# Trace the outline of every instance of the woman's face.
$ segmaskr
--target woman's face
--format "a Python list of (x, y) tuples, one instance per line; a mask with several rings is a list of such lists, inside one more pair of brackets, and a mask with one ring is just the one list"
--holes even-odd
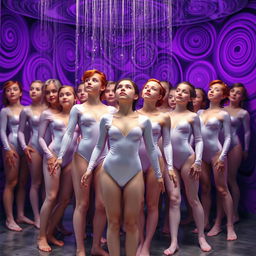
[(86, 78), (84, 83), (85, 85), (85, 89), (88, 94), (98, 94), (105, 89), (103, 85), (102, 84), (100, 77), (100, 75), (96, 73), (93, 76)]
[(19, 101), (22, 95), (22, 93), (20, 89), (18, 84), (16, 83), (12, 85), (7, 88), (6, 87), (5, 94), (5, 95), (9, 103), (14, 103)]
[(186, 104), (191, 101), (190, 90), (190, 86), (186, 84), (185, 84), (182, 83), (178, 85), (175, 92), (175, 98), (176, 104)]
[(194, 108), (196, 108), (201, 109), (202, 107), (202, 106), (204, 99), (203, 92), (199, 89), (195, 89), (196, 91), (196, 96), (193, 100), (193, 104)]
[(104, 99), (109, 103), (115, 103), (116, 101), (115, 92), (114, 88), (115, 90), (115, 84), (113, 83), (109, 84), (108, 84), (104, 92)]
[(53, 84), (55, 83), (50, 83), (50, 84), (46, 86), (45, 91), (45, 96), (46, 102), (48, 102), (50, 104), (56, 104), (58, 101), (58, 91), (55, 85)]
[(142, 91), (142, 98), (146, 100), (148, 99), (153, 100), (159, 101), (162, 97), (160, 93), (161, 93), (161, 88), (159, 84), (157, 82), (153, 81), (149, 81), (144, 87)]
[(71, 88), (67, 87), (62, 89), (59, 91), (59, 102), (63, 109), (64, 108), (69, 108), (73, 106), (75, 102), (75, 96)]
[(32, 101), (40, 101), (42, 97), (42, 84), (35, 82), (36, 83), (32, 83), (30, 87), (29, 93), (30, 95), (30, 99), (31, 97)]
[(77, 93), (78, 101), (79, 99), (80, 103), (82, 103), (86, 102), (88, 98), (88, 94), (85, 89), (85, 84), (83, 84), (85, 83), (81, 84), (78, 86)]
[(119, 83), (116, 87), (115, 95), (118, 101), (128, 100), (132, 100), (132, 101), (138, 98), (138, 95), (135, 94), (135, 90), (133, 84), (128, 80), (123, 80), (119, 82)]
[(176, 106), (175, 93), (176, 90), (175, 89), (171, 89), (169, 93), (168, 102), (168, 104), (171, 109), (175, 109)]
[(244, 89), (241, 87), (234, 87), (230, 90), (229, 95), (229, 100), (232, 102), (237, 103), (239, 104), (244, 98)]
[(221, 84), (215, 83), (217, 84), (213, 84), (209, 89), (208, 94), (208, 99), (212, 102), (219, 102), (224, 99), (223, 89)]

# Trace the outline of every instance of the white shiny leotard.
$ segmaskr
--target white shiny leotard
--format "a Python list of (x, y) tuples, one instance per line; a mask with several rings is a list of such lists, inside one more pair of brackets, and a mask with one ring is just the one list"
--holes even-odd
[(22, 156), (23, 152), (18, 140), (19, 117), (19, 115), (13, 115), (13, 114), (9, 108), (10, 107), (6, 107), (2, 109), (0, 113), (1, 125), (0, 134), (1, 132), (1, 138), (4, 150), (11, 150), (11, 148), (10, 144), (14, 147), (18, 154)]
[[(170, 131), (168, 128), (164, 127), (162, 129), (162, 127), (159, 123), (155, 122), (153, 122), (149, 119), (151, 121), (152, 129), (153, 141), (156, 148), (157, 149), (158, 157), (161, 157), (162, 155), (161, 151), (158, 145), (159, 140), (162, 135), (163, 152), (167, 165), (168, 170), (173, 169), (173, 155), (171, 142), (170, 137)], [(143, 170), (146, 171), (150, 166), (150, 160), (147, 153), (144, 141), (142, 140), (140, 144), (139, 153)]]
[(157, 150), (153, 142), (152, 133), (152, 128), (150, 120), (146, 116), (139, 115), (138, 120), (139, 125), (132, 128), (125, 137), (117, 126), (112, 125), (113, 115), (108, 114), (103, 116), (100, 122), (100, 135), (97, 143), (94, 149), (88, 166), (87, 171), (92, 171), (97, 161), (105, 147), (107, 140), (110, 148), (104, 160), (103, 165), (104, 170), (113, 178), (120, 187), (124, 187), (138, 172), (142, 171), (141, 163), (138, 152), (141, 139), (143, 137), (156, 177), (158, 178), (162, 177), (161, 171), (159, 166)]
[(37, 150), (37, 152), (41, 155), (43, 155), (43, 151), (39, 143), (38, 138), (39, 123), (40, 117), (39, 115), (34, 115), (33, 111), (32, 111), (31, 107), (28, 106), (23, 109), (20, 114), (20, 120), (18, 134), (19, 141), (22, 148), (24, 150), (27, 146), (25, 139), (25, 134), (24, 134), (26, 127), (27, 123), (29, 124), (30, 134), (28, 145)]
[[(198, 115), (195, 114), (194, 118), (193, 116), (193, 120), (190, 124), (187, 120), (182, 121), (173, 128), (171, 128), (171, 142), (173, 146), (173, 159), (174, 167), (179, 170), (184, 164), (188, 158), (190, 156), (194, 153), (196, 154), (196, 158), (195, 163), (199, 165), (201, 165), (202, 156), (203, 148), (203, 139), (202, 141), (200, 122)], [(190, 138), (193, 133), (195, 145), (195, 152), (193, 149), (190, 143)]]
[(249, 113), (245, 110), (241, 109), (237, 114), (238, 115), (234, 116), (230, 115), (231, 121), (231, 142), (230, 146), (229, 151), (233, 149), (236, 145), (241, 144), (237, 133), (240, 127), (243, 126), (244, 136), (244, 151), (248, 152), (249, 148), (250, 138), (250, 118)]
[[(54, 156), (53, 153), (57, 156), (59, 153), (63, 136), (67, 128), (63, 121), (60, 119), (58, 119), (54, 113), (52, 113), (50, 109), (46, 109), (48, 110), (43, 111), (40, 117), (39, 134), (39, 143), (43, 150), (46, 158), (49, 159)], [(72, 161), (72, 158), (77, 146), (77, 139), (79, 134), (78, 131), (78, 127), (74, 132), (72, 136), (72, 140), (70, 142), (67, 146), (68, 148), (66, 152), (63, 157), (62, 167), (64, 167)], [(45, 134), (48, 126), (50, 126), (50, 131), (52, 139), (48, 147), (44, 138)]]
[[(91, 155), (99, 136), (99, 121), (95, 120), (93, 116), (89, 113), (84, 113), (84, 106), (79, 104), (73, 106), (70, 113), (70, 117), (67, 129), (61, 143), (61, 148), (57, 158), (61, 159), (65, 153), (69, 144), (72, 139), (75, 128), (78, 123), (78, 127), (79, 126), (81, 134), (81, 139), (78, 145), (76, 152), (81, 156), (88, 162), (90, 161)], [(97, 163), (97, 165), (102, 162), (105, 157), (107, 153), (107, 147), (105, 147), (100, 158)], [(108, 106), (107, 108), (110, 113), (113, 113), (117, 111), (114, 107)]]
[[(224, 161), (227, 155), (230, 145), (231, 140), (230, 125), (230, 117), (228, 113), (224, 111), (223, 112), (224, 117), (223, 120), (220, 120), (215, 117), (209, 118), (209, 120), (204, 124), (202, 119), (201, 116), (204, 111), (205, 110), (201, 110), (198, 112), (200, 116), (202, 134), (204, 145), (203, 155), (203, 159), (206, 163), (210, 163), (217, 152), (221, 152), (219, 159), (222, 161)], [(224, 140), (223, 147), (219, 141), (219, 137), (222, 129), (223, 127), (224, 135)]]

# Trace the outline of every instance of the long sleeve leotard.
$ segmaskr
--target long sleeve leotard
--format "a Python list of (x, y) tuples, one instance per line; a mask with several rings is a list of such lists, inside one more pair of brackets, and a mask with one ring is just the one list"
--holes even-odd
[[(196, 154), (196, 158), (195, 163), (199, 165), (201, 165), (202, 156), (203, 148), (203, 142), (201, 134), (201, 130), (199, 117), (195, 114), (191, 123), (185, 120), (177, 124), (175, 128), (171, 128), (171, 142), (173, 146), (173, 155), (174, 167), (178, 169), (179, 171), (184, 164), (188, 158), (188, 157), (194, 153)], [(190, 143), (190, 138), (192, 134), (193, 134), (195, 146), (195, 152), (193, 149)]]
[(97, 143), (94, 149), (88, 166), (87, 171), (92, 171), (104, 149), (107, 141), (110, 148), (104, 160), (103, 165), (104, 170), (113, 178), (120, 187), (124, 187), (138, 172), (142, 171), (141, 163), (138, 152), (141, 138), (143, 137), (151, 162), (151, 164), (155, 172), (155, 176), (158, 178), (162, 177), (161, 171), (159, 165), (157, 149), (154, 144), (152, 136), (152, 128), (150, 120), (146, 117), (141, 115), (138, 116), (139, 125), (132, 128), (125, 137), (117, 126), (112, 125), (113, 115), (104, 115), (100, 122), (100, 135)]

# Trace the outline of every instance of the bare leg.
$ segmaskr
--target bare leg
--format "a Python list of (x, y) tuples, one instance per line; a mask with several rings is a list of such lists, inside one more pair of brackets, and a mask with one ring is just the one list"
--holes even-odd
[(30, 197), (30, 201), (32, 208), (34, 216), (34, 223), (35, 227), (40, 228), (40, 221), (39, 204), (39, 200), (40, 188), (42, 181), (42, 158), (40, 154), (36, 151), (35, 151), (31, 153), (32, 159), (31, 158), (31, 163), (28, 163), (30, 171), (31, 177)]
[(74, 190), (75, 194), (76, 204), (73, 216), (73, 223), (76, 242), (77, 249), (76, 250), (76, 255), (79, 256), (85, 256), (86, 254), (84, 243), (85, 229), (86, 219), (89, 205), (90, 191), (91, 177), (88, 183), (89, 184), (88, 188), (81, 185), (81, 178), (86, 169), (87, 169), (88, 163), (84, 158), (79, 155), (80, 154), (75, 153), (74, 156), (72, 167), (72, 177)]
[(102, 171), (102, 165), (99, 165), (94, 171), (94, 178), (95, 198), (95, 212), (93, 222), (93, 242), (91, 251), (91, 255), (101, 255), (106, 256), (109, 254), (101, 248), (101, 239), (106, 223), (106, 214), (104, 204), (103, 205), (102, 193), (100, 185), (100, 176)]
[[(216, 184), (217, 196), (222, 204), (222, 206), (227, 217), (227, 240), (236, 240), (237, 236), (234, 230), (233, 221), (233, 202), (227, 184), (227, 161), (225, 161), (225, 170), (222, 172), (217, 171), (216, 168), (213, 168), (215, 184)], [(220, 213), (221, 209), (220, 208), (216, 210), (220, 212), (217, 214), (217, 217), (214, 225), (207, 235), (210, 236), (215, 235), (220, 227), (221, 219), (221, 215)], [(213, 163), (213, 167), (216, 162), (218, 160), (219, 154), (217, 154), (215, 158), (214, 156)]]
[(180, 188), (180, 174), (176, 169), (175, 172), (177, 179), (177, 187), (175, 187), (173, 182), (171, 181), (167, 172), (168, 171), (164, 172), (165, 183), (167, 192), (169, 199), (169, 221), (171, 238), (171, 242), (169, 246), (164, 252), (165, 255), (171, 255), (175, 253), (178, 249), (178, 231), (180, 220), (180, 205), (181, 201)]
[[(155, 232), (157, 225), (159, 212), (158, 211), (159, 199), (161, 191), (160, 190), (157, 179), (155, 177), (154, 172), (152, 168), (151, 168), (147, 171), (146, 176), (146, 199), (147, 209), (148, 215), (147, 213), (146, 228), (146, 235), (144, 243), (141, 251), (140, 255), (150, 256), (150, 248), (151, 242)], [(163, 171), (164, 167), (164, 163), (162, 159), (158, 159), (161, 164), (161, 168)]]
[(237, 145), (229, 152), (228, 157), (228, 183), (232, 197), (234, 206), (234, 223), (235, 223), (240, 220), (239, 219), (238, 209), (240, 197), (240, 191), (239, 187), (237, 183), (237, 173), (242, 160), (242, 149), (240, 144), (238, 145)]
[(190, 173), (190, 169), (195, 159), (193, 154), (192, 156), (188, 158), (184, 165), (182, 166), (181, 173), (182, 178), (184, 182), (187, 198), (193, 212), (193, 216), (198, 230), (198, 240), (200, 247), (202, 251), (207, 252), (211, 250), (211, 247), (207, 242), (205, 238), (204, 231), (204, 213), (203, 208), (199, 199), (198, 194), (199, 182), (197, 179), (196, 181), (194, 177), (191, 177)]
[(202, 172), (200, 176), (201, 192), (201, 199), (204, 212), (204, 219), (205, 223), (204, 224), (204, 228), (208, 228), (209, 224), (210, 211), (211, 207), (211, 178), (210, 180), (211, 169), (209, 165), (206, 162), (202, 161)]
[(52, 243), (58, 246), (63, 246), (65, 242), (57, 240), (54, 236), (54, 232), (57, 225), (60, 221), (64, 214), (64, 212), (70, 201), (73, 193), (73, 187), (71, 173), (71, 163), (69, 163), (66, 167), (62, 168), (61, 172), (60, 181), (59, 193), (57, 203), (53, 211), (52, 210), (51, 221), (49, 224), (48, 229), (47, 240)]
[(43, 171), (45, 183), (46, 197), (44, 202), (41, 208), (40, 215), (40, 228), (38, 240), (37, 244), (39, 249), (39, 250), (47, 252), (51, 251), (51, 247), (49, 245), (47, 241), (47, 230), (49, 218), (56, 201), (57, 196), (59, 189), (60, 174), (60, 170), (58, 169), (54, 175), (50, 175), (49, 171), (48, 170), (47, 159), (43, 158)]
[(141, 206), (143, 200), (144, 194), (144, 184), (143, 175), (142, 171), (135, 175), (125, 186), (123, 191), (124, 209), (124, 222), (126, 231), (125, 250), (127, 256), (132, 256), (136, 255), (138, 244), (139, 235), (138, 224), (139, 217)]
[(20, 158), (18, 157), (13, 164), (13, 167), (6, 166), (6, 156), (4, 151), (3, 154), (3, 159), (5, 174), (5, 185), (3, 193), (3, 202), (6, 216), (6, 220), (5, 224), (8, 229), (14, 231), (22, 231), (22, 228), (15, 222), (13, 214), (13, 210), (14, 192), (15, 186), (17, 185), (18, 181), (18, 176), (19, 168)]
[(28, 178), (29, 172), (28, 166), (26, 162), (25, 156), (22, 156), (20, 159), (20, 168), (18, 185), (17, 198), (17, 222), (19, 223), (34, 224), (34, 222), (25, 216), (24, 211), (25, 202), (26, 192), (26, 186)]
[(112, 256), (120, 256), (120, 236), (119, 231), (120, 231), (121, 209), (121, 198), (122, 192), (120, 188), (114, 180), (103, 170), (100, 181), (100, 185), (101, 185), (104, 204), (106, 209), (107, 219), (108, 221), (107, 238), (109, 253)]

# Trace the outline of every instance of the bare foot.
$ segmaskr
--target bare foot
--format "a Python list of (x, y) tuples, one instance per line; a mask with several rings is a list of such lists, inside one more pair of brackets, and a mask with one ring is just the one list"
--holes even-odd
[(37, 240), (37, 246), (40, 251), (47, 252), (51, 252), (52, 250), (47, 241), (45, 238), (41, 238)]
[(221, 234), (222, 230), (220, 226), (216, 225), (215, 224), (207, 234), (207, 236), (211, 237), (212, 236), (217, 236), (220, 232)]
[(163, 254), (168, 256), (171, 255), (175, 254), (179, 249), (178, 245), (176, 244), (171, 245), (168, 249), (167, 247), (166, 251), (165, 249)]
[(5, 225), (7, 229), (12, 231), (21, 232), (22, 230), (22, 229), (14, 220), (12, 221), (7, 221), (6, 219)]
[(62, 247), (64, 244), (64, 242), (60, 240), (58, 240), (52, 235), (51, 235), (47, 237), (47, 239), (49, 242), (50, 243), (54, 244), (54, 245)]
[(150, 252), (149, 248), (147, 248), (144, 246), (143, 246), (140, 253), (140, 256), (150, 256)]
[(94, 255), (97, 256), (95, 255), (99, 256), (97, 255), (105, 256), (109, 256), (109, 254), (104, 250), (100, 247), (96, 247), (98, 248), (92, 248), (91, 250), (91, 254), (92, 256)]
[(234, 227), (232, 226), (227, 225), (227, 240), (229, 241), (233, 241), (237, 239), (237, 236), (234, 230)]
[(18, 216), (16, 220), (17, 222), (18, 223), (25, 223), (30, 225), (34, 225), (34, 222), (25, 216), (19, 216), (19, 218)]
[(212, 250), (211, 246), (209, 245), (205, 238), (206, 237), (202, 237), (200, 238), (199, 239), (199, 245), (202, 251), (204, 252), (208, 252)]
[(40, 229), (40, 219), (34, 221), (34, 226), (38, 229)]

